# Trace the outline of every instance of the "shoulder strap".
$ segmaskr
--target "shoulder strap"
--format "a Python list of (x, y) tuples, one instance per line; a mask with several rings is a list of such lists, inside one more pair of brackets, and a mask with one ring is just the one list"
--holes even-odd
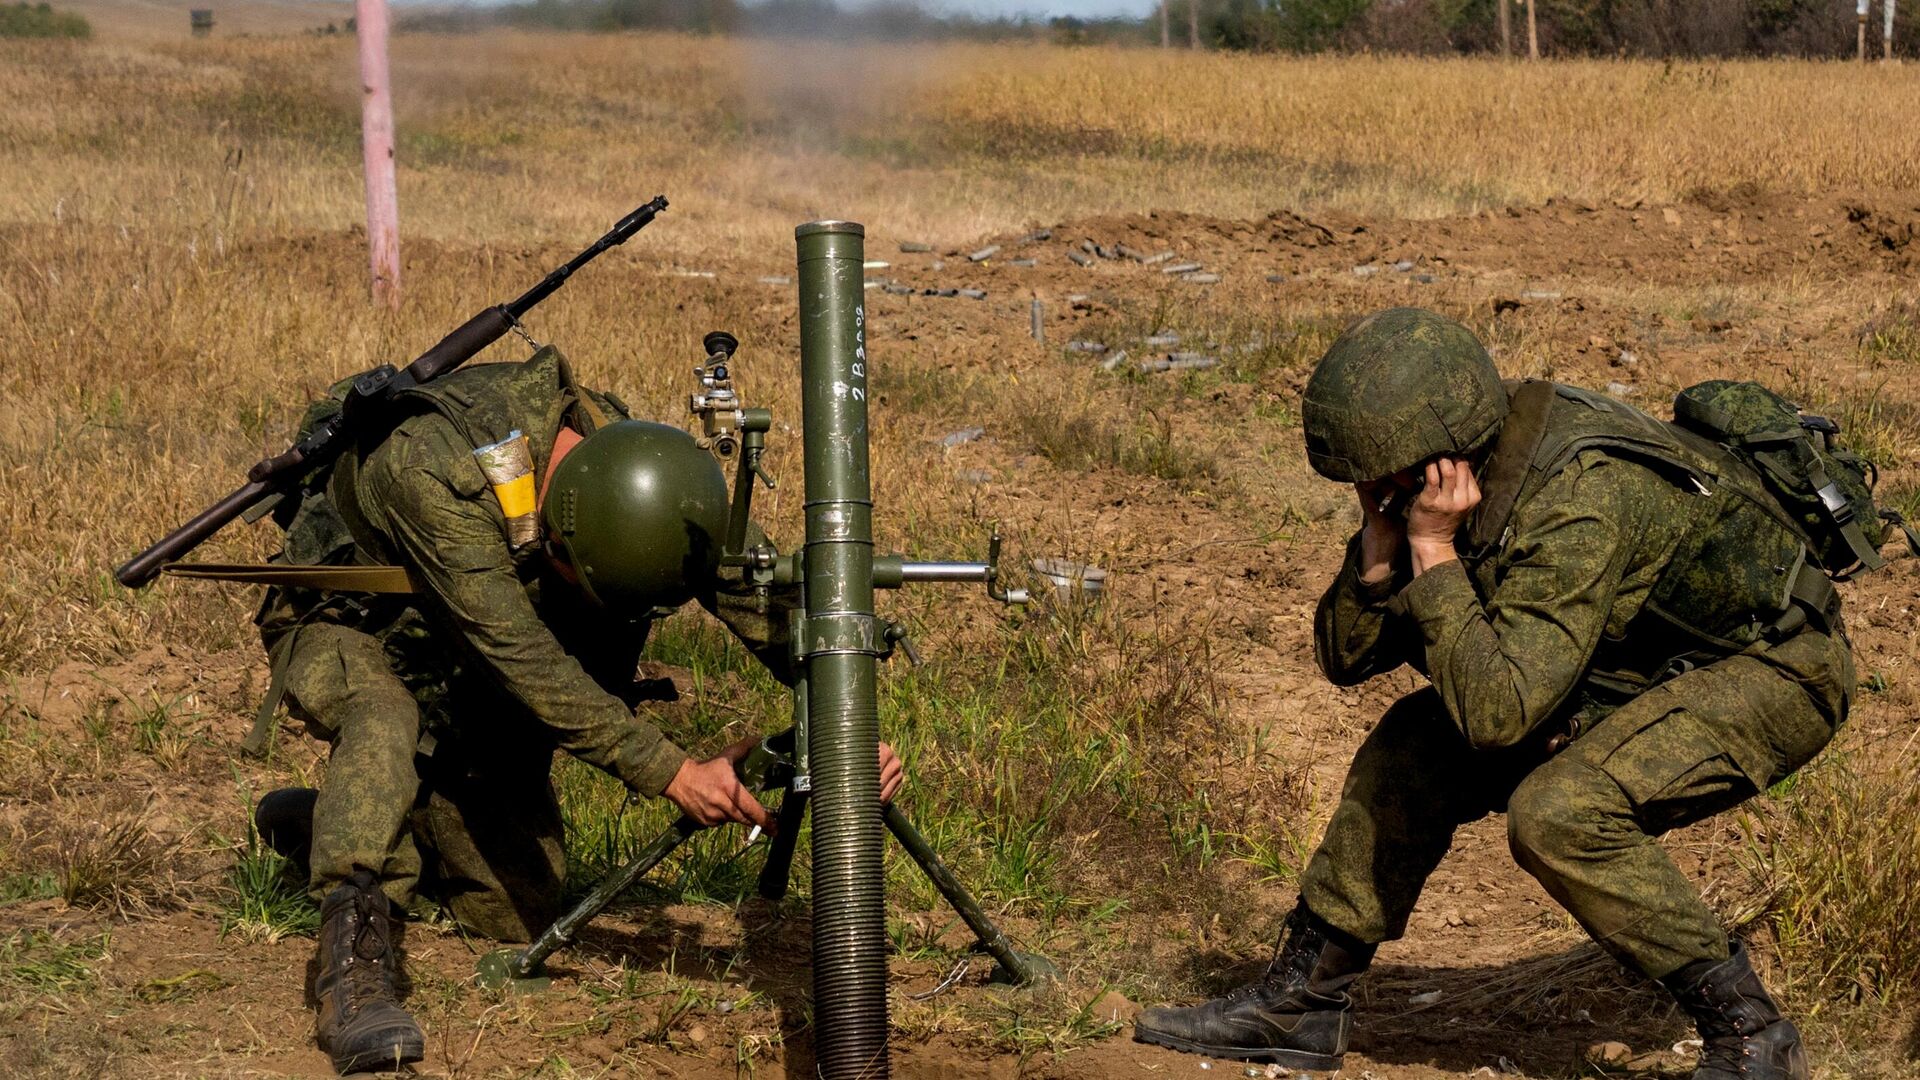
[(1538, 450), (1544, 438), (1555, 394), (1554, 384), (1546, 380), (1525, 380), (1512, 390), (1510, 410), (1485, 466), (1481, 480), (1483, 499), (1469, 531), (1469, 549), (1478, 551), (1496, 544), (1504, 532), (1519, 497), (1528, 479)]
[(578, 410), (584, 423), (582, 434), (590, 434), (611, 423), (612, 419), (596, 400), (594, 395), (579, 384), (574, 377), (570, 363), (564, 355), (555, 350), (558, 374), (562, 390), (572, 398), (571, 404)]
[(1831, 523), (1845, 541), (1858, 563), (1858, 572), (1875, 570), (1885, 566), (1885, 560), (1880, 556), (1876, 546), (1866, 535), (1851, 505), (1831, 478), (1809, 444), (1805, 448), (1803, 456), (1808, 477)]

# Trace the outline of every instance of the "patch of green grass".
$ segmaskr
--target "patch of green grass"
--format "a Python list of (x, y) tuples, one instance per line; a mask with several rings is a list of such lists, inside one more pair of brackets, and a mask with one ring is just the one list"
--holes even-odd
[(355, 151), (359, 143), (357, 107), (350, 109), (315, 85), (290, 79), (284, 70), (274, 77), (245, 80), (236, 87), (223, 86), (205, 91), (196, 106), (208, 128), (230, 133), (235, 137), (261, 142), (278, 141), (315, 150), (330, 158), (340, 158)]
[(1216, 816), (1209, 796), (1205, 790), (1198, 790), (1191, 797), (1179, 800), (1164, 809), (1163, 818), (1169, 842), (1173, 851), (1198, 870), (1205, 870), (1221, 853), (1221, 838), (1215, 828)]
[(0, 904), (53, 898), (61, 895), (61, 884), (58, 874), (45, 871), (23, 871), (9, 874), (0, 879)]
[(140, 985), (134, 993), (139, 1000), (151, 1003), (189, 1001), (204, 993), (215, 991), (229, 985), (229, 981), (218, 973), (205, 969), (193, 969), (177, 975), (152, 979)]
[(163, 702), (157, 694), (152, 694), (148, 705), (137, 709), (131, 731), (134, 748), (140, 753), (147, 755), (167, 771), (174, 771), (181, 764), (193, 738), (176, 723), (176, 710), (185, 699), (185, 695)]
[(0, 940), (0, 983), (41, 995), (66, 995), (89, 991), (97, 983), (97, 964), (108, 957), (110, 932), (69, 940), (54, 932), (31, 929), (14, 932)]
[(1755, 809), (1763, 816), (1751, 832), (1745, 855), (1759, 895), (1765, 900), (1757, 920), (1771, 935), (1787, 989), (1815, 1011), (1823, 1001), (1897, 1001), (1920, 989), (1920, 942), (1908, 931), (1920, 918), (1920, 893), (1911, 886), (1920, 874), (1920, 769), (1902, 749), (1885, 760), (1869, 761), (1855, 755), (1833, 754), (1803, 772), (1795, 785), (1774, 788), (1773, 799)]
[[(574, 902), (637, 855), (641, 849), (667, 829), (680, 812), (664, 799), (649, 799), (629, 804), (624, 786), (616, 779), (570, 758), (557, 765), (554, 776), (566, 827), (567, 902)], [(698, 832), (638, 882), (633, 891), (689, 902), (735, 903), (751, 894), (766, 843), (749, 848), (741, 828), (723, 827)]]
[(1883, 387), (1840, 390), (1815, 382), (1803, 373), (1793, 378), (1789, 385), (1776, 389), (1806, 412), (1828, 417), (1839, 426), (1838, 444), (1870, 461), (1886, 477), (1914, 464), (1920, 464), (1920, 406), (1885, 393)]
[(770, 1056), (784, 1044), (782, 1032), (776, 1031), (750, 1032), (737, 1037), (734, 1046), (734, 1053), (736, 1074), (750, 1077), (755, 1074), (757, 1063), (765, 1056)]
[(1254, 830), (1239, 834), (1233, 838), (1231, 857), (1253, 869), (1262, 883), (1296, 884), (1315, 848), (1318, 838), (1315, 832), (1288, 822), (1277, 822), (1275, 828)]
[(1683, 290), (1667, 295), (1655, 307), (1655, 312), (1670, 323), (1681, 324), (1673, 329), (1680, 335), (1696, 332), (1692, 325), (1696, 319), (1708, 324), (1725, 323), (1739, 324), (1751, 320), (1755, 308), (1736, 288), (1724, 286), (1710, 286), (1704, 288)]
[[(661, 722), (669, 737), (698, 757), (716, 752), (729, 740), (750, 733), (771, 734), (789, 723), (790, 709), (787, 692), (731, 632), (701, 611), (690, 609), (661, 621), (653, 630), (645, 655), (648, 659), (687, 670), (692, 687), (679, 702), (663, 706)], [(624, 784), (608, 775), (569, 757), (555, 768), (554, 780), (565, 823), (569, 898), (576, 899), (626, 862), (670, 825), (679, 812), (662, 798), (629, 802)], [(698, 833), (644, 879), (642, 887), (686, 901), (735, 902), (750, 893), (761, 859), (758, 851), (747, 851), (742, 830), (722, 827)]]
[[(582, 988), (594, 1005), (590, 1016), (542, 1032), (545, 1037), (556, 1038), (602, 1033), (616, 1028), (636, 1041), (680, 1050), (681, 1033), (696, 1022), (696, 1016), (716, 1011), (730, 1016), (764, 1008), (766, 1000), (762, 994), (726, 985), (733, 968), (731, 959), (713, 979), (704, 972), (693, 978), (679, 972), (681, 956), (676, 948), (659, 968), (620, 967)], [(708, 972), (712, 970), (717, 956), (705, 952), (700, 958)]]
[(993, 1035), (999, 1043), (1020, 1053), (1023, 1059), (1042, 1052), (1058, 1055), (1108, 1036), (1119, 1030), (1120, 1023), (1098, 1017), (1094, 1007), (1109, 988), (1103, 986), (1083, 1000), (1060, 993), (1044, 996), (1009, 995), (1001, 1001), (993, 1022)]
[(1862, 330), (1860, 340), (1862, 349), (1870, 359), (1878, 362), (1896, 364), (1920, 364), (1920, 303), (1909, 301), (1896, 305), (1885, 314), (1872, 320)]
[(250, 827), (247, 845), (238, 855), (228, 877), (228, 889), (222, 909), (222, 935), (237, 934), (249, 940), (272, 942), (288, 936), (311, 936), (319, 930), (319, 909), (307, 893), (307, 883), (299, 878), (291, 862), (268, 847)]
[(400, 132), (398, 155), (416, 167), (448, 166), (453, 167), (471, 167), (482, 163), (490, 154), (519, 145), (525, 141), (525, 134), (513, 128), (456, 130), (448, 129), (404, 130)]
[(82, 725), (88, 743), (93, 749), (97, 765), (103, 767), (117, 760), (121, 752), (118, 738), (119, 724), (111, 709), (111, 703), (104, 698), (88, 705), (82, 717)]
[(1920, 483), (1905, 482), (1900, 484), (1888, 484), (1875, 493), (1876, 506), (1896, 511), (1910, 524), (1920, 530)]
[(702, 1004), (703, 996), (699, 987), (687, 982), (656, 996), (650, 1022), (639, 1035), (643, 1041), (672, 1048), (675, 1044), (674, 1031), (681, 1020)]
[(0, 39), (13, 38), (47, 38), (86, 39), (91, 36), (91, 25), (85, 17), (75, 13), (56, 11), (47, 3), (30, 4), (21, 2), (11, 5), (0, 5)]
[(1102, 467), (1173, 482), (1217, 482), (1223, 478), (1223, 468), (1216, 455), (1174, 434), (1171, 411), (1150, 407), (1141, 410), (1109, 410), (1089, 401), (1074, 402), (1063, 398), (1050, 401), (1031, 401), (1013, 413), (1016, 430), (1034, 450), (1063, 468), (1080, 471)]
[[(674, 732), (677, 739), (715, 737), (731, 723), (785, 719), (786, 691), (735, 635), (707, 614), (690, 606), (657, 623), (649, 636), (644, 658), (687, 669), (692, 679), (690, 730)], [(715, 694), (715, 687), (726, 682), (724, 694)]]
[(885, 925), (894, 956), (911, 961), (946, 957), (950, 952), (940, 945), (940, 937), (947, 930), (958, 924), (958, 916), (953, 916), (944, 922), (937, 918), (916, 918), (890, 917)]
[(1834, 403), (1833, 419), (1841, 426), (1841, 442), (1884, 471), (1897, 469), (1920, 453), (1920, 407), (1887, 397), (1877, 388), (1871, 391), (1845, 394)]
[(969, 420), (984, 414), (991, 405), (992, 386), (984, 375), (938, 367), (886, 364), (877, 366), (873, 371), (872, 385), (876, 408), (887, 410), (889, 414), (897, 410), (927, 415), (961, 417)]
[(1315, 364), (1349, 321), (1346, 315), (1325, 312), (1305, 316), (1257, 319), (1218, 335), (1225, 346), (1222, 364), (1231, 379), (1270, 388), (1286, 373), (1305, 372)]
[[(902, 807), (941, 855), (990, 908), (1015, 907), (1047, 919), (1088, 908), (1112, 883), (1091, 875), (1082, 845), (1098, 838), (1104, 852), (1136, 851), (1142, 869), (1193, 865), (1194, 852), (1172, 842), (1167, 822), (1191, 797), (1195, 753), (1211, 741), (1201, 733), (1220, 706), (1200, 638), (1138, 625), (1106, 609), (1073, 609), (1010, 619), (1000, 630), (999, 648), (969, 650), (913, 668), (892, 669), (882, 684), (882, 715), (911, 772)], [(909, 859), (890, 855), (890, 883), (908, 902), (930, 911), (944, 906)]]

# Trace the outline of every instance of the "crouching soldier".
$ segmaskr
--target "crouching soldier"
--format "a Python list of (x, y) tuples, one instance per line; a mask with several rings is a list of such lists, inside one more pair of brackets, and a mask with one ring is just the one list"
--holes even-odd
[[(1695, 1022), (1705, 1046), (1694, 1080), (1805, 1080), (1809, 1071), (1798, 1033), (1655, 836), (1732, 808), (1799, 769), (1826, 745), (1846, 716), (1855, 673), (1835, 594), (1822, 568), (1847, 569), (1726, 445), (1588, 392), (1539, 380), (1504, 386), (1485, 350), (1468, 329), (1427, 311), (1394, 308), (1359, 321), (1334, 343), (1309, 379), (1302, 410), (1309, 461), (1323, 476), (1354, 485), (1364, 520), (1316, 613), (1316, 658), (1331, 682), (1348, 686), (1411, 663), (1430, 683), (1393, 704), (1357, 752), (1274, 959), (1261, 980), (1203, 1005), (1147, 1010), (1134, 1037), (1180, 1050), (1322, 1070), (1338, 1067), (1349, 1040), (1349, 989), (1382, 943), (1402, 936), (1421, 890), (1461, 824), (1504, 810), (1513, 857), (1614, 957), (1664, 984)], [(1875, 566), (1879, 557), (1855, 535), (1835, 547)]]
[[(774, 824), (732, 768), (753, 740), (697, 761), (636, 713), (636, 663), (652, 620), (693, 599), (720, 618), (777, 677), (788, 682), (784, 610), (767, 610), (714, 586), (728, 510), (726, 486), (717, 462), (679, 429), (629, 419), (618, 399), (579, 388), (559, 352), (547, 347), (524, 363), (471, 366), (404, 393), (404, 419), (348, 452), (282, 513), (286, 563), (404, 568), (414, 591), (397, 595), (282, 588), (271, 591), (259, 619), (274, 671), (268, 713), (279, 699), (332, 749), (320, 789), (282, 789), (262, 799), (255, 820), (271, 844), (303, 861), (322, 916), (314, 983), (319, 1043), (340, 1073), (394, 1066), (423, 1057), (424, 1033), (397, 1000), (396, 915), (423, 901), (436, 902), (469, 932), (504, 941), (528, 941), (558, 916), (565, 863), (562, 817), (548, 774), (556, 748), (605, 770), (638, 795), (663, 796), (700, 824)], [(903, 779), (897, 756), (882, 744), (882, 795), (890, 798)]]

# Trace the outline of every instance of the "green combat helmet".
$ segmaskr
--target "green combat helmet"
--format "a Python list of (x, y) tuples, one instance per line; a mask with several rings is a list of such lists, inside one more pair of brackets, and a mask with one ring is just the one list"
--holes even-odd
[(604, 606), (642, 613), (654, 607), (675, 607), (693, 597), (702, 583), (711, 580), (718, 566), (729, 512), (727, 489), (720, 465), (683, 430), (656, 423), (624, 419), (598, 430), (575, 446), (553, 471), (542, 512), (545, 531), (588, 595)]
[(1436, 313), (1416, 308), (1391, 308), (1363, 318), (1340, 335), (1318, 363), (1305, 389), (1302, 414), (1309, 463), (1322, 475), (1338, 481), (1361, 482), (1379, 479), (1444, 453), (1466, 454), (1486, 444), (1496, 433), (1509, 408), (1507, 392), (1485, 348), (1468, 328)]

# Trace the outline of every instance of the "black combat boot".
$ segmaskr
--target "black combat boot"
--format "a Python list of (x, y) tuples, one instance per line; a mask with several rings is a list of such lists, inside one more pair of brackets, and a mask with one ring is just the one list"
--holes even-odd
[(1701, 961), (1687, 966), (1661, 980), (1695, 1022), (1703, 1042), (1700, 1062), (1691, 1080), (1808, 1080), (1809, 1068), (1796, 1027), (1783, 1016), (1753, 970), (1744, 945), (1737, 940), (1731, 943), (1731, 956), (1725, 961)]
[(311, 788), (282, 788), (266, 793), (257, 804), (254, 819), (256, 833), (269, 847), (292, 863), (301, 881), (308, 879), (314, 812), (318, 791)]
[(329, 894), (322, 904), (317, 967), (313, 991), (317, 1003), (317, 1039), (338, 1073), (395, 1070), (424, 1056), (424, 1032), (397, 1002), (398, 954), (393, 945), (394, 925), (387, 900), (368, 871), (359, 871)]
[(1261, 980), (1210, 1001), (1192, 1007), (1158, 1007), (1145, 1010), (1135, 1023), (1134, 1039), (1183, 1051), (1220, 1057), (1265, 1061), (1296, 1069), (1332, 1070), (1340, 1067), (1350, 1028), (1348, 985), (1369, 966), (1376, 947), (1353, 940), (1313, 914), (1303, 900), (1288, 919), (1286, 935)]

